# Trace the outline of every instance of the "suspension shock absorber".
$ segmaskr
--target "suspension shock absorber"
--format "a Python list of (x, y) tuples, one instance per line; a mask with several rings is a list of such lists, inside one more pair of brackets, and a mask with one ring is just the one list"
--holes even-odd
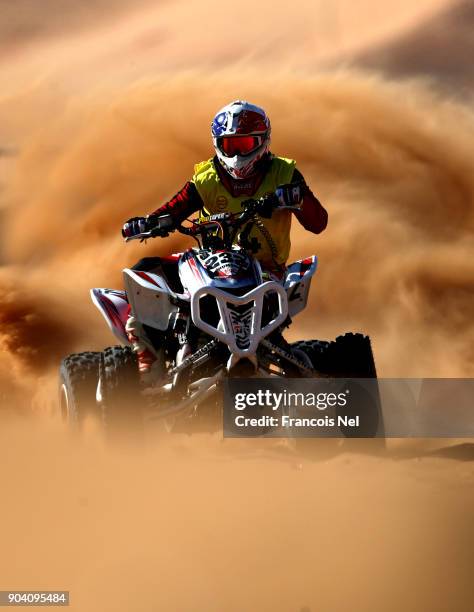
[[(178, 342), (179, 347), (176, 354), (175, 367), (178, 367), (192, 352), (192, 348), (189, 336), (190, 326), (190, 313), (180, 308), (175, 314), (174, 319), (172, 322), (172, 330)], [(177, 389), (185, 380), (188, 376), (188, 371), (185, 369), (176, 372), (173, 378), (173, 388)]]

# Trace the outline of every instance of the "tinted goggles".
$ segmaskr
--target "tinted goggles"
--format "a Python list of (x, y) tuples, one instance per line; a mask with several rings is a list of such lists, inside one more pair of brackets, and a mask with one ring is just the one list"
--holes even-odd
[(248, 155), (254, 151), (262, 144), (263, 138), (262, 136), (226, 136), (218, 139), (218, 145), (223, 154), (228, 157), (233, 157), (236, 155)]

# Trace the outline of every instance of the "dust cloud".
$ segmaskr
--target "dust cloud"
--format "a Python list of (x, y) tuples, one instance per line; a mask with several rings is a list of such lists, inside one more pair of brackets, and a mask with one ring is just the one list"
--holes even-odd
[(469, 101), (452, 97), (424, 80), (397, 81), (356, 68), (320, 69), (323, 64), (421, 26), (450, 2), (438, 1), (381, 3), (299, 2), (271, 17), (267, 4), (253, 6), (246, 1), (232, 14), (214, 1), (191, 12), (187, 3), (118, 3), (109, 16), (110, 2), (80, 3), (63, 22), (58, 1), (50, 0), (41, 15), (34, 3), (22, 1), (22, 18), (1, 1), (0, 116), (0, 309), (0, 480), (2, 489), (0, 589), (70, 589), (72, 610), (83, 612), (222, 610), (365, 612), (471, 611), (473, 472), (470, 446), (454, 456), (432, 454), (435, 442), (402, 446), (392, 442), (386, 458), (348, 452), (332, 458), (308, 459), (279, 444), (222, 440), (217, 436), (149, 438), (141, 452), (107, 448), (96, 431), (77, 440), (54, 418), (56, 371), (60, 358), (69, 352), (102, 348), (114, 342), (87, 294), (91, 286), (121, 287), (121, 269), (144, 255), (174, 253), (186, 245), (177, 237), (125, 246), (119, 228), (128, 217), (153, 211), (189, 179), (194, 163), (212, 156), (209, 127), (214, 111), (233, 98), (247, 98), (267, 108), (273, 124), (273, 152), (295, 158), (305, 178), (329, 211), (329, 228), (319, 237), (307, 233), (295, 222), (292, 231), (292, 259), (316, 253), (320, 261), (307, 311), (295, 321), (288, 338), (329, 338), (349, 330), (366, 332), (372, 337), (379, 376), (472, 376), (474, 372), (474, 117)]
[[(330, 211), (330, 224), (326, 232), (316, 238), (294, 223), (292, 258), (316, 253), (321, 260), (309, 306), (292, 328), (291, 338), (310, 333), (325, 338), (351, 329), (371, 334), (381, 376), (470, 376), (474, 371), (473, 281), (474, 277), (474, 181), (471, 170), (474, 162), (474, 119), (469, 109), (414, 82), (399, 84), (348, 70), (304, 79), (285, 74), (285, 86), (271, 87), (271, 81), (255, 76), (250, 69), (239, 85), (221, 73), (218, 90), (214, 85), (215, 75), (169, 77), (165, 83), (148, 82), (67, 110), (39, 133), (18, 159), (15, 176), (7, 187), (3, 255), (5, 264), (2, 278), (23, 278), (16, 291), (26, 294), (30, 309), (56, 310), (57, 327), (73, 331), (61, 335), (65, 353), (75, 348), (83, 326), (82, 341), (93, 337), (105, 342), (103, 321), (92, 310), (87, 291), (90, 286), (120, 286), (120, 269), (146, 253), (162, 254), (182, 248), (177, 238), (131, 247), (122, 243), (119, 230), (125, 218), (151, 212), (191, 176), (194, 162), (212, 155), (208, 135), (210, 110), (239, 95), (256, 101), (270, 110), (273, 126), (273, 151), (295, 158), (310, 185)], [(10, 325), (3, 326), (6, 349), (12, 346)], [(25, 360), (33, 353), (12, 351), (13, 359)], [(33, 352), (38, 337), (31, 333), (28, 344)], [(47, 367), (48, 359), (37, 359), (38, 370)], [(23, 310), (22, 298), (17, 298), (14, 306)], [(15, 327), (21, 339), (21, 316)], [(48, 335), (59, 349), (55, 334)], [(199, 98), (200, 105), (188, 103)]]

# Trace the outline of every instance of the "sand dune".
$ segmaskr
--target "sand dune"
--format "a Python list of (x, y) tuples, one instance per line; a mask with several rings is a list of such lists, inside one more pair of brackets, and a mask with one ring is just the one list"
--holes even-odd
[[(13, 4), (7, 0), (0, 0), (0, 48), (4, 54), (9, 54), (11, 59), (11, 54), (23, 54), (43, 39), (50, 40), (56, 36), (60, 36), (72, 31), (92, 27), (105, 21), (109, 22), (130, 8), (130, 0), (94, 0), (94, 2), (79, 0), (68, 0), (67, 8), (61, 0), (42, 0), (41, 4), (33, 0), (18, 0)], [(138, 6), (144, 4), (146, 0), (134, 3)]]
[(469, 0), (463, 0), (455, 3), (431, 18), (411, 28), (403, 34), (361, 53), (355, 60), (357, 65), (378, 69), (397, 77), (402, 76), (422, 76), (430, 78), (449, 91), (451, 95), (471, 95), (474, 82), (474, 70), (471, 59), (474, 53), (474, 39), (472, 35), (474, 23), (474, 7)]

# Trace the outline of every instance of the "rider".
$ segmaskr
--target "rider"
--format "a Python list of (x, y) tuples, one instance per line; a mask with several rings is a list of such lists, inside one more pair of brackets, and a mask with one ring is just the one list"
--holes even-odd
[[(269, 150), (271, 128), (269, 119), (263, 109), (248, 102), (237, 100), (222, 108), (216, 115), (211, 126), (215, 157), (195, 165), (193, 178), (168, 202), (146, 217), (133, 217), (123, 225), (122, 233), (125, 238), (156, 228), (158, 216), (165, 214), (170, 214), (176, 227), (190, 215), (199, 211), (201, 220), (210, 215), (226, 212), (237, 213), (242, 210), (242, 203), (249, 198), (257, 199), (265, 196), (265, 209), (245, 231), (247, 244), (251, 244), (255, 255), (267, 273), (279, 279), (283, 276), (290, 249), (290, 229), (292, 212), (305, 229), (316, 234), (326, 229), (328, 214), (308, 187), (293, 160), (273, 155)], [(137, 353), (140, 371), (147, 372), (153, 363), (154, 356), (146, 347), (140, 327), (134, 317), (130, 317), (127, 326), (127, 331)], [(150, 259), (157, 262), (156, 258), (147, 258), (140, 261), (133, 269), (150, 270)], [(278, 205), (291, 206), (298, 210), (274, 210)], [(164, 236), (168, 235), (169, 230), (160, 232)]]

